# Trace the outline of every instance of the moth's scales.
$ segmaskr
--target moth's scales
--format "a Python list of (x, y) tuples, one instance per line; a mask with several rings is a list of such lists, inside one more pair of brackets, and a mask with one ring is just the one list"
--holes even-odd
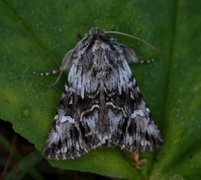
[(66, 54), (60, 68), (61, 71), (65, 71), (70, 66), (67, 81), (65, 84), (65, 90), (61, 97), (61, 101), (56, 114), (53, 125), (46, 142), (43, 153), (49, 159), (73, 159), (82, 155), (93, 149), (103, 146), (118, 146), (123, 149), (133, 152), (152, 150), (158, 149), (163, 143), (160, 133), (151, 116), (149, 110), (146, 106), (136, 82), (128, 65), (127, 61), (132, 61), (135, 63), (140, 63), (133, 50), (124, 46), (108, 36), (101, 30), (97, 28), (92, 28), (86, 36), (71, 50)]

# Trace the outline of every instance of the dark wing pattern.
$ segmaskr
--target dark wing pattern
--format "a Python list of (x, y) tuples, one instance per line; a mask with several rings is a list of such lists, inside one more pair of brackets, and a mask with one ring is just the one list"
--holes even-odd
[(65, 91), (62, 95), (61, 102), (56, 115), (54, 119), (54, 123), (51, 131), (47, 139), (43, 154), (50, 159), (72, 159), (100, 146), (118, 146), (129, 151), (143, 151), (156, 149), (162, 144), (162, 140), (160, 133), (151, 116), (149, 110), (146, 106), (138, 87), (136, 81), (133, 77), (127, 62), (128, 58), (132, 58), (136, 60), (136, 56), (134, 52), (106, 36), (100, 29), (92, 29), (84, 39), (79, 42), (71, 52), (67, 59), (64, 59), (61, 69), (65, 69), (69, 63), (72, 63), (65, 86)]

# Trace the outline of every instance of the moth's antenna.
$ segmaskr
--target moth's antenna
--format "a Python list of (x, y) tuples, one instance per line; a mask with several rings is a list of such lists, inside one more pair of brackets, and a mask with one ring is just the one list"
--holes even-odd
[(145, 44), (156, 51), (160, 52), (159, 51), (159, 50), (144, 40), (138, 37), (125, 33), (117, 31), (104, 31), (104, 33), (109, 34), (117, 34), (121, 35), (135, 39), (136, 39), (141, 42)]

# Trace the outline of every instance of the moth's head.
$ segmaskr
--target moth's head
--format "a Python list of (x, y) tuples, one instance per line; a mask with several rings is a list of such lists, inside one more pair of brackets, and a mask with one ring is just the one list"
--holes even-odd
[(90, 36), (94, 38), (100, 38), (101, 39), (105, 37), (106, 36), (104, 32), (104, 31), (97, 27), (92, 27), (94, 28), (91, 28), (88, 34), (88, 36)]

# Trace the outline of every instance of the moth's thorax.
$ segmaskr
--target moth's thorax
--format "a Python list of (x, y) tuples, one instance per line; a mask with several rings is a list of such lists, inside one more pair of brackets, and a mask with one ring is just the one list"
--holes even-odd
[(92, 46), (92, 50), (91, 48), (92, 52), (98, 53), (96, 52), (99, 51), (105, 53), (104, 51), (109, 50), (111, 49), (108, 44), (109, 43), (107, 43), (100, 39), (94, 39), (93, 45)]
[(101, 40), (97, 39), (95, 40), (90, 52), (88, 53), (89, 57), (90, 57), (94, 58), (90, 60), (92, 60), (92, 66), (88, 68), (93, 68), (93, 69), (98, 71), (107, 72), (110, 67), (111, 69), (111, 55), (109, 53), (111, 50), (110, 46), (106, 43)]
[(116, 47), (110, 44), (110, 42), (105, 42), (99, 39), (95, 39), (89, 48), (84, 50), (82, 55), (77, 57), (76, 62), (70, 69), (69, 73), (68, 82), (78, 95), (80, 95), (83, 99), (85, 95), (92, 94), (97, 94), (101, 91), (103, 91), (107, 94), (112, 94), (110, 93), (116, 92), (117, 94), (121, 94), (126, 91), (132, 86), (132, 80), (131, 82), (132, 75), (131, 71), (125, 58), (121, 53), (120, 55), (121, 47)]

